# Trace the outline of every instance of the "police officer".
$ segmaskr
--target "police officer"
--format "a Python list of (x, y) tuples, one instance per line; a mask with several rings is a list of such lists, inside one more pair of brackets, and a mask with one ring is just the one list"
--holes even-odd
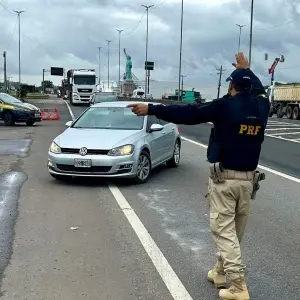
[[(245, 280), (245, 266), (242, 261), (240, 243), (244, 233), (249, 213), (250, 201), (253, 190), (253, 183), (254, 173), (257, 167), (261, 150), (261, 146), (264, 140), (264, 133), (267, 122), (270, 105), (263, 86), (261, 82), (249, 68), (248, 60), (244, 57), (243, 53), (237, 53), (234, 65), (236, 69), (227, 80), (229, 82), (228, 95), (218, 100), (201, 106), (189, 105), (155, 105), (142, 103), (128, 105), (137, 116), (154, 115), (160, 119), (178, 124), (192, 125), (209, 122), (215, 124), (208, 149), (207, 158), (213, 168), (219, 168), (222, 180), (217, 180), (213, 169), (209, 181), (208, 196), (210, 207), (210, 228), (219, 252), (219, 257), (213, 269), (208, 272), (208, 279), (215, 283), (215, 287), (225, 287), (218, 292), (221, 300), (246, 300), (250, 299)], [(230, 281), (230, 288), (226, 289), (226, 278)]]

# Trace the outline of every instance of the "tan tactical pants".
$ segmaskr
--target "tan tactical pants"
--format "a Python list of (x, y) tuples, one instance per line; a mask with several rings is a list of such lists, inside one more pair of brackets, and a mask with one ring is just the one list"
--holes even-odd
[(245, 266), (242, 261), (240, 245), (248, 219), (250, 208), (251, 195), (253, 188), (252, 180), (253, 176), (253, 172), (247, 172), (225, 171), (226, 179), (224, 183), (214, 183), (210, 178), (209, 180), (208, 197), (210, 209), (210, 228), (224, 264), (224, 270), (228, 276), (234, 278), (236, 275), (244, 273)]

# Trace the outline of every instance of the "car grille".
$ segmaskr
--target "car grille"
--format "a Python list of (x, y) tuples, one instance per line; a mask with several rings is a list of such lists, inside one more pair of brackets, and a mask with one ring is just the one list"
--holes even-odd
[(91, 89), (79, 89), (81, 88), (77, 89), (79, 93), (92, 93), (93, 90)]
[(105, 173), (110, 171), (112, 167), (113, 166), (93, 166), (89, 168), (79, 168), (72, 165), (57, 164), (57, 168), (58, 168), (62, 171), (66, 172), (70, 172), (87, 173)]
[[(87, 154), (88, 155), (106, 155), (108, 154), (110, 150), (93, 149), (88, 149)], [(79, 147), (78, 149), (70, 148), (61, 148), (61, 152), (64, 154), (79, 154)]]

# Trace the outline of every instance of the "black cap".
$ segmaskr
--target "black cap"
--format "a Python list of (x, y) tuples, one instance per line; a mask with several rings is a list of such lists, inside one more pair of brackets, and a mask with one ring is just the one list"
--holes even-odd
[(229, 76), (226, 80), (227, 82), (230, 81), (234, 84), (239, 85), (237, 86), (251, 87), (251, 71), (248, 69), (237, 69), (231, 73), (230, 78)]

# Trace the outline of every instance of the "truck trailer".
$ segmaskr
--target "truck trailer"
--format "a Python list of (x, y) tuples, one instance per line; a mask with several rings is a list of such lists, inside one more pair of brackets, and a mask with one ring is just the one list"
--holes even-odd
[(81, 104), (83, 103), (88, 104), (92, 97), (92, 96), (96, 91), (96, 73), (94, 69), (72, 69), (67, 72), (67, 82), (66, 86), (67, 90), (66, 95), (67, 99), (69, 99), (71, 105)]
[(267, 90), (271, 106), (269, 115), (270, 117), (275, 113), (279, 119), (285, 116), (289, 119), (298, 120), (300, 119), (300, 85), (290, 84), (280, 85), (276, 85), (274, 82)]

